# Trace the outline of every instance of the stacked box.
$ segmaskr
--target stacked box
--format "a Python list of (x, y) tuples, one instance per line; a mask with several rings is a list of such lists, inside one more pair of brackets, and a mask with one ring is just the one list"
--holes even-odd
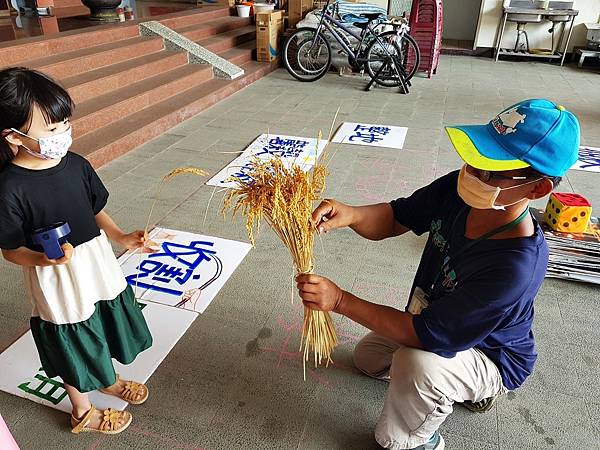
[(272, 11), (268, 12), (255, 14), (256, 27), (257, 57), (258, 62), (270, 62), (276, 59), (280, 52), (280, 40), (284, 30), (284, 11)]
[(288, 28), (295, 28), (297, 23), (301, 21), (305, 17), (307, 13), (313, 9), (313, 0), (288, 0)]

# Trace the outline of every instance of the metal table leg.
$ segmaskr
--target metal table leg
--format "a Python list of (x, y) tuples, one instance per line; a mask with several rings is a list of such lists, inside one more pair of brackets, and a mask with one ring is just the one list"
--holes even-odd
[(562, 48), (562, 44), (564, 40), (564, 37), (567, 26), (567, 22), (562, 22), (560, 26), (561, 32), (560, 30), (560, 35), (557, 41), (556, 42), (556, 47), (552, 49), (553, 53), (560, 53), (560, 49)]
[(504, 10), (502, 22), (499, 35), (497, 38), (497, 42), (495, 48), (495, 61), (497, 62), (498, 60), (501, 44), (507, 20), (507, 15), (509, 15)]
[(560, 64), (562, 67), (567, 53), (568, 47), (570, 40), (572, 34), (574, 21), (576, 16), (572, 16), (571, 19), (569, 30), (563, 52)]

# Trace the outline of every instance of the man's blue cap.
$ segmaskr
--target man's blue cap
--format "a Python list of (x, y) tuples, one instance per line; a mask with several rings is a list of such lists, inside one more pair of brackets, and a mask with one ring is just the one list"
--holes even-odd
[(469, 125), (445, 127), (454, 147), (463, 160), (472, 167), (482, 170), (501, 171), (530, 167), (547, 176), (563, 176), (570, 167), (577, 161), (580, 141), (580, 128), (577, 118), (563, 107), (545, 99), (533, 99), (520, 102), (503, 111), (486, 125)]

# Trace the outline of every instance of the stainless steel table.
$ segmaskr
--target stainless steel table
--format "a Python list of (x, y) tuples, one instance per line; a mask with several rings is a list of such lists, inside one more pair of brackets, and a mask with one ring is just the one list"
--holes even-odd
[(579, 47), (574, 49), (574, 53), (581, 56), (579, 56), (578, 65), (579, 68), (582, 68), (584, 61), (586, 57), (591, 57), (600, 58), (600, 50), (592, 50), (584, 48)]
[[(564, 62), (570, 39), (572, 34), (574, 21), (579, 12), (578, 10), (570, 9), (536, 9), (513, 7), (504, 7), (502, 18), (500, 22), (495, 45), (495, 61), (498, 61), (499, 55), (508, 56), (515, 56), (552, 59), (560, 59), (560, 65), (562, 66)], [(557, 51), (552, 54), (541, 54), (522, 51), (516, 51), (500, 47), (505, 30), (508, 14), (515, 15), (541, 15), (545, 21), (553, 22), (547, 17), (556, 16), (568, 16), (569, 28), (566, 40), (562, 51), (559, 50), (563, 41), (566, 27), (566, 22), (562, 22), (563, 24), (557, 46)]]

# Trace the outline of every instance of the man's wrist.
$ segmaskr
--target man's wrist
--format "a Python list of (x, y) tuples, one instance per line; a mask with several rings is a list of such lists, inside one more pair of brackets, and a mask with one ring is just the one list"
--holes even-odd
[(358, 221), (357, 214), (357, 208), (353, 206), (349, 205), (345, 205), (348, 209), (349, 221), (348, 227), (352, 229), (356, 226)]
[(349, 302), (351, 299), (350, 298), (351, 294), (344, 290), (341, 290), (341, 293), (339, 301), (337, 303), (335, 309), (334, 307), (334, 312), (339, 313), (337, 314), (345, 315), (345, 311)]

